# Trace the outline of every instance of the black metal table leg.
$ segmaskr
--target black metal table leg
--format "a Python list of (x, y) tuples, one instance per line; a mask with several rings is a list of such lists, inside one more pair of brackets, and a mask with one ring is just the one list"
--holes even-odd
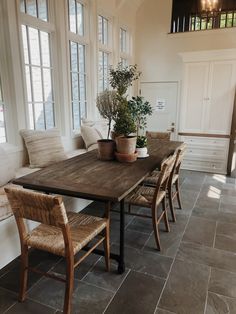
[(120, 252), (118, 266), (118, 273), (121, 274), (125, 271), (124, 254), (124, 243), (125, 225), (125, 214), (124, 201), (123, 199), (120, 203)]

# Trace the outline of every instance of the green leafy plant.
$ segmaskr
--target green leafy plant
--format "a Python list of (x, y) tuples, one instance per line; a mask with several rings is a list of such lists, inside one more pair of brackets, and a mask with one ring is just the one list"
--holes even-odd
[(137, 139), (136, 147), (138, 148), (142, 148), (147, 146), (147, 138), (144, 136), (138, 136)]
[(129, 110), (127, 101), (124, 97), (123, 99), (120, 99), (119, 109), (115, 118), (114, 132), (117, 134), (123, 135), (127, 137), (130, 133), (134, 133), (136, 131), (136, 127), (132, 116), (130, 110)]
[(141, 72), (137, 70), (137, 65), (132, 65), (126, 66), (124, 67), (121, 61), (115, 69), (111, 67), (110, 70), (110, 79), (109, 81), (112, 88), (116, 90), (118, 94), (118, 96), (123, 97), (127, 91), (128, 87), (132, 85), (132, 82), (136, 80), (140, 77), (141, 73)]
[(137, 137), (139, 135), (139, 131), (144, 130), (146, 126), (147, 122), (147, 116), (152, 114), (153, 110), (152, 107), (148, 101), (144, 101), (144, 98), (140, 96), (136, 96), (138, 97), (132, 97), (132, 99), (128, 101), (128, 104), (129, 110), (136, 126)]
[(118, 112), (118, 107), (119, 103), (117, 98), (117, 94), (116, 91), (112, 91), (106, 90), (102, 92), (97, 96), (97, 102), (96, 100), (98, 110), (101, 116), (108, 121), (108, 130), (107, 139), (109, 139), (111, 128), (111, 124), (113, 119), (114, 120)]

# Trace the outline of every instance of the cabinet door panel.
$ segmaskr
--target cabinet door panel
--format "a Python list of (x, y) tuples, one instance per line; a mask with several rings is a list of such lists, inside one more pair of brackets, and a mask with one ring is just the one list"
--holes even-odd
[(226, 134), (230, 133), (232, 115), (233, 105), (233, 100), (235, 87), (234, 80), (234, 61), (223, 61), (221, 62), (213, 62), (211, 63), (209, 83), (208, 96), (207, 95), (208, 100), (207, 107), (206, 120), (205, 124), (207, 133)]
[(199, 63), (194, 63), (186, 65), (185, 72), (184, 92), (183, 97), (183, 109), (181, 115), (181, 130), (187, 132), (199, 132), (203, 131), (204, 126), (205, 94), (206, 96), (208, 78), (209, 68), (209, 63), (203, 62)]

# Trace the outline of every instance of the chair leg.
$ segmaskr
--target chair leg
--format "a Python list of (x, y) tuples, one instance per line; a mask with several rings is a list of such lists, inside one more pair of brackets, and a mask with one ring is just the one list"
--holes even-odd
[(160, 252), (161, 249), (160, 238), (159, 234), (159, 230), (158, 227), (159, 229), (157, 218), (157, 209), (155, 208), (153, 209), (152, 210), (152, 221), (154, 233), (156, 242), (157, 248)]
[(106, 270), (109, 271), (110, 271), (110, 231), (109, 224), (108, 224), (105, 230), (105, 238), (103, 242), (104, 248), (105, 258), (106, 266)]
[(169, 222), (168, 221), (168, 217), (166, 205), (166, 199), (164, 196), (164, 199), (162, 201), (162, 207), (164, 214), (164, 220), (167, 233), (168, 232), (170, 232)]
[(176, 217), (173, 204), (172, 193), (172, 187), (171, 183), (168, 187), (168, 198), (170, 209), (173, 222), (176, 222)]
[(177, 202), (178, 200), (179, 209), (182, 209), (181, 199), (180, 196), (179, 181), (178, 179), (175, 183), (176, 190), (177, 194)]
[(63, 314), (70, 314), (71, 312), (71, 304), (73, 291), (74, 285), (74, 257), (72, 256), (66, 258), (66, 285), (65, 292), (64, 305)]
[(19, 297), (19, 301), (22, 302), (25, 300), (27, 287), (28, 273), (28, 247), (25, 245), (22, 249), (21, 255), (20, 278), (20, 288)]

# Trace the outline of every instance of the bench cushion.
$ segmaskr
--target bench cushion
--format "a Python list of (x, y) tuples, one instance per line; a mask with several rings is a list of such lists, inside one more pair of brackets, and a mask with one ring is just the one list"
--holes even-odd
[(36, 130), (21, 130), (20, 133), (24, 139), (26, 147), (28, 152), (30, 163), (30, 168), (38, 168), (47, 166), (66, 159), (67, 158), (62, 144), (59, 130), (55, 129), (44, 130), (46, 131)]

